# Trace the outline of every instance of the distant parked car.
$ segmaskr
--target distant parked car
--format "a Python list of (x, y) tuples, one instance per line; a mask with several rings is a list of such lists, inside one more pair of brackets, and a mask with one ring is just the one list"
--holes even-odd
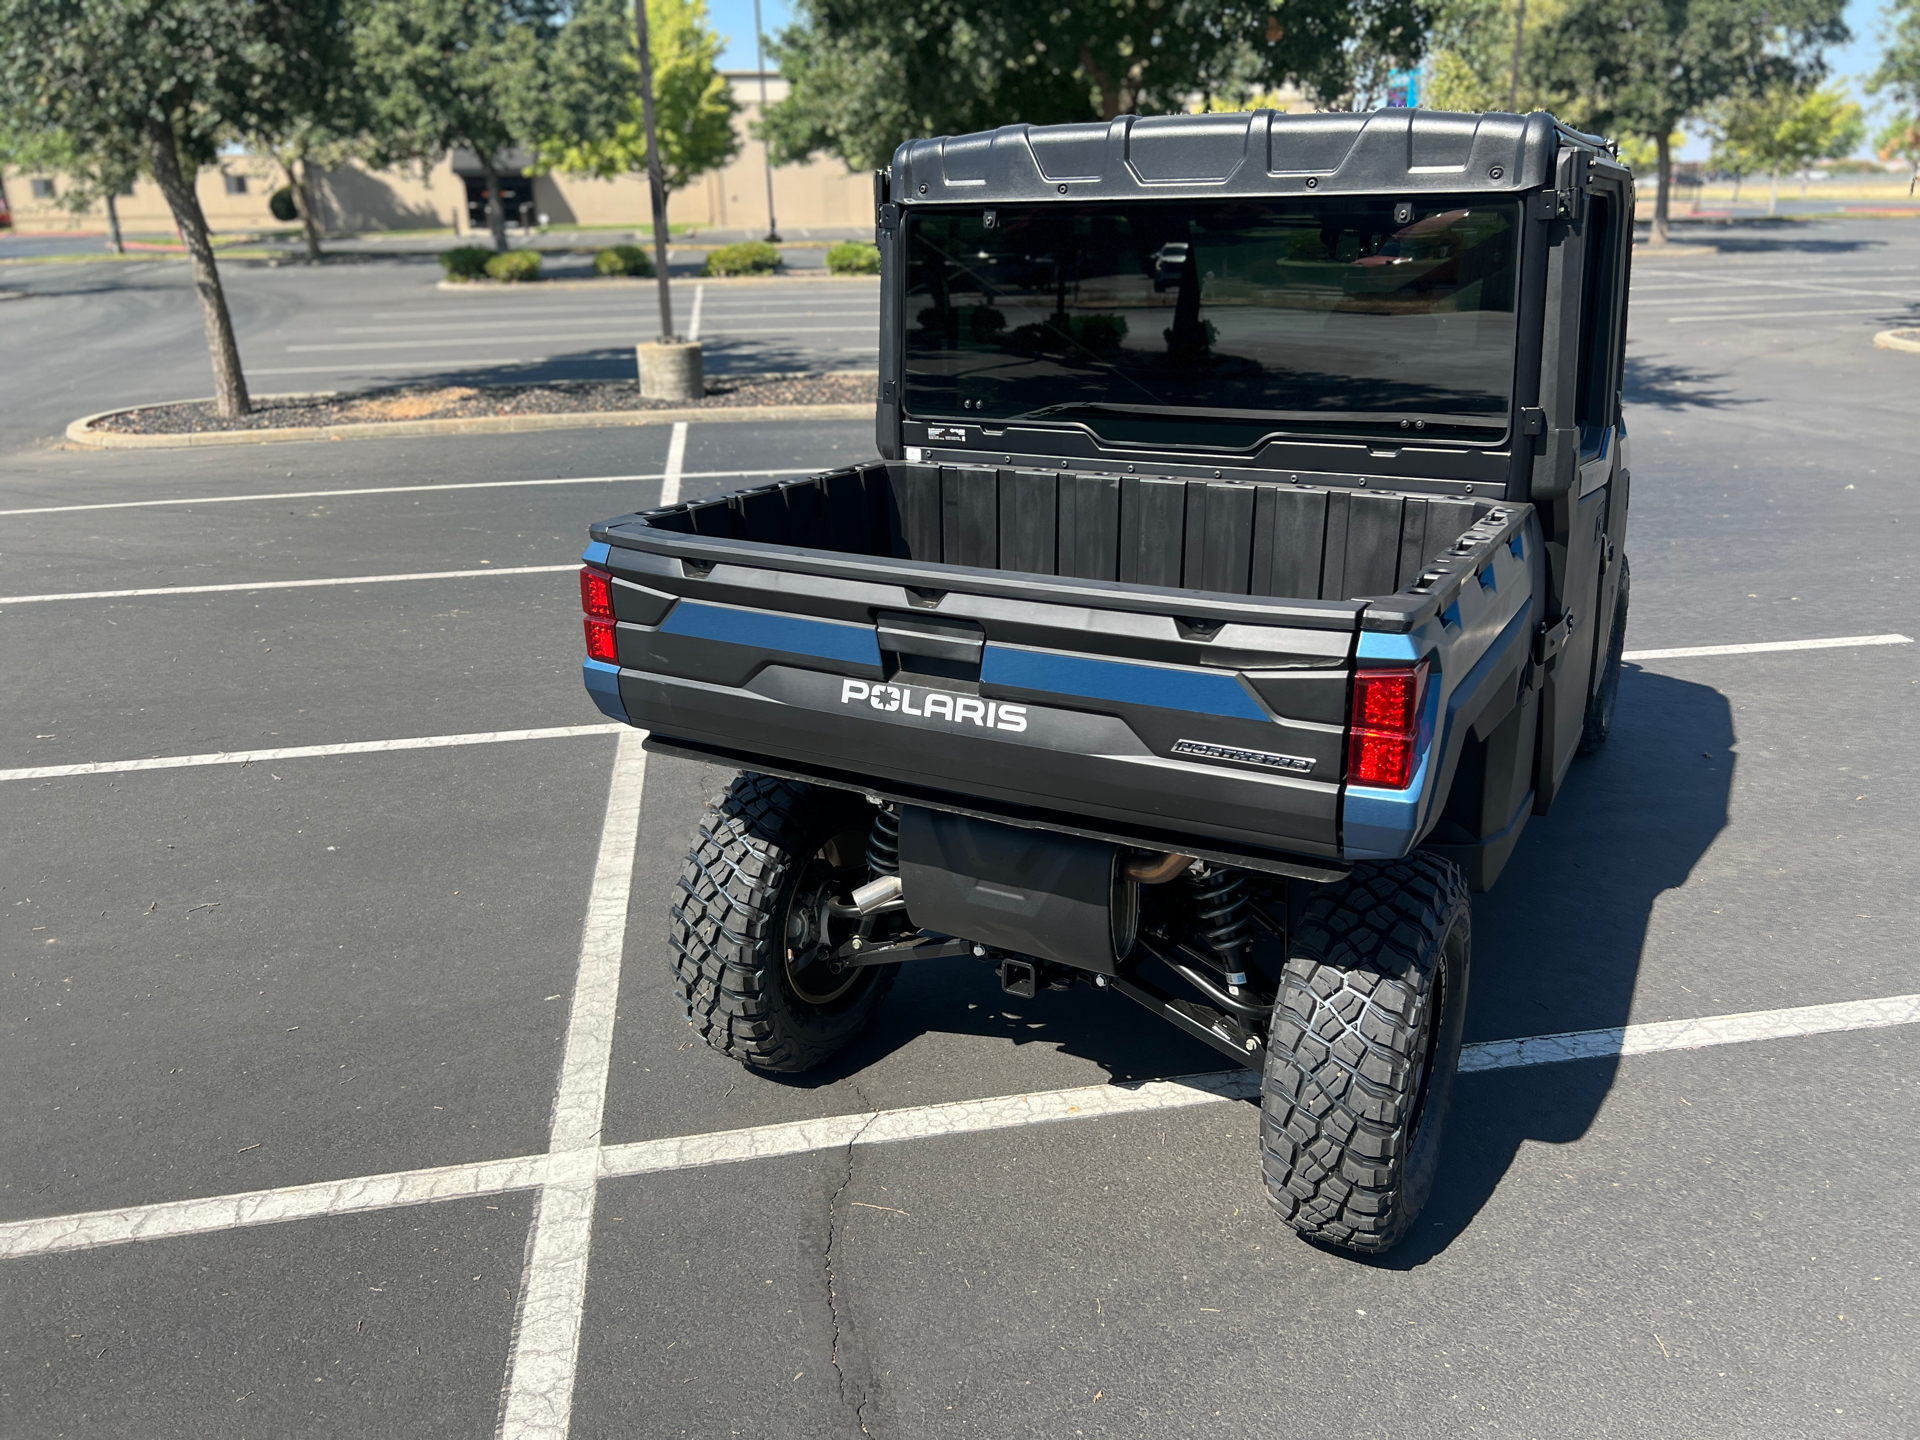
[(1153, 288), (1158, 293), (1177, 286), (1190, 254), (1189, 242), (1175, 241), (1163, 245), (1151, 254)]

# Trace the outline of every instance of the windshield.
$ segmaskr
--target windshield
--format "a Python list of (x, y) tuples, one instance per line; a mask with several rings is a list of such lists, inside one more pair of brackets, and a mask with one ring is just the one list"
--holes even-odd
[(1274, 435), (1311, 434), (1496, 441), (1506, 432), (1513, 372), (1518, 214), (1516, 204), (1306, 197), (1216, 204), (1031, 205), (909, 215), (905, 363), (907, 410), (915, 418), (1072, 423), (1118, 443), (1249, 450)]

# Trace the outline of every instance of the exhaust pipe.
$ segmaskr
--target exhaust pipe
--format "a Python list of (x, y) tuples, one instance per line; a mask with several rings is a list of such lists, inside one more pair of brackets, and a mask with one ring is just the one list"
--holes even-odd
[(1122, 866), (1125, 877), (1141, 884), (1156, 885), (1171, 881), (1186, 871), (1193, 863), (1195, 857), (1177, 853), (1165, 853), (1158, 856), (1133, 856)]

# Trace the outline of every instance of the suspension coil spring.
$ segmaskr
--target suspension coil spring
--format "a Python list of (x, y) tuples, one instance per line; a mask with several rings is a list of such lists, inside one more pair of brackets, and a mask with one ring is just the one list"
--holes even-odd
[(1223, 963), (1230, 986), (1246, 985), (1245, 955), (1251, 921), (1247, 880), (1239, 871), (1209, 864), (1200, 875), (1189, 874), (1188, 882), (1192, 888), (1200, 935)]
[(870, 871), (875, 877), (899, 874), (899, 842), (900, 820), (897, 808), (890, 804), (882, 804), (876, 812), (869, 838), (866, 856)]

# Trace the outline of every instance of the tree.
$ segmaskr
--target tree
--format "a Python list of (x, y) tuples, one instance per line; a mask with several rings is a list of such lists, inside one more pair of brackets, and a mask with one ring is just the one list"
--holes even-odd
[(0, 0), (0, 124), (23, 135), (64, 134), (79, 153), (98, 155), (137, 153), (165, 196), (190, 258), (211, 353), (217, 406), (222, 416), (241, 416), (251, 408), (208, 227), (193, 187), (199, 168), (214, 159), (223, 136), (255, 132), (272, 104), (272, 86), (262, 82), (297, 62), (302, 13), (325, 7), (327, 0), (143, 0)]
[(1876, 138), (1876, 152), (1882, 160), (1901, 159), (1912, 167), (1914, 172), (1909, 185), (1909, 196), (1913, 195), (1916, 184), (1920, 182), (1920, 116), (1902, 115), (1887, 124)]
[(613, 0), (585, 0), (565, 13), (559, 0), (367, 0), (354, 36), (355, 57), (373, 96), (370, 109), (375, 138), (371, 159), (431, 163), (455, 147), (473, 151), (486, 183), (488, 225), (497, 251), (508, 249), (498, 172), (506, 151), (556, 132), (590, 130), (581, 113), (604, 109), (622, 88), (619, 7)]
[[(698, 176), (731, 162), (742, 146), (733, 124), (739, 107), (717, 65), (722, 40), (708, 25), (704, 0), (646, 0), (663, 179), (668, 191), (682, 189)], [(603, 178), (646, 171), (647, 151), (638, 87), (635, 27), (627, 22), (621, 42), (622, 106), (607, 113), (585, 113), (592, 130), (550, 136), (539, 145), (541, 165), (566, 173)]]
[(16, 168), (60, 173), (67, 182), (57, 197), (61, 206), (77, 217), (102, 204), (107, 216), (110, 248), (117, 254), (125, 254), (125, 245), (117, 210), (117, 198), (126, 192), (142, 173), (142, 157), (135, 143), (78, 145), (66, 131), (44, 130), (0, 142), (0, 154)]
[(1304, 0), (1280, 10), (1248, 0), (909, 0), (798, 0), (795, 23), (778, 36), (773, 56), (793, 87), (787, 100), (773, 106), (760, 125), (776, 163), (794, 163), (820, 152), (835, 154), (852, 168), (883, 168), (897, 145), (911, 136), (975, 131), (1011, 122), (1053, 123), (1181, 111), (1219, 97), (1245, 99), (1297, 83), (1326, 103), (1350, 102), (1363, 76), (1384, 64), (1409, 65), (1419, 57), (1427, 24), (1424, 0)]
[(1651, 230), (1652, 244), (1667, 244), (1672, 173), (1672, 132), (1734, 94), (1814, 79), (1821, 73), (1820, 49), (1847, 39), (1842, 0), (1570, 0), (1535, 51), (1547, 79), (1567, 97), (1562, 112), (1585, 128), (1644, 136), (1654, 142), (1659, 184)]
[(364, 73), (355, 62), (353, 28), (357, 15), (341, 3), (296, 5), (293, 54), (281, 72), (260, 79), (272, 103), (256, 106), (257, 128), (248, 137), (255, 149), (270, 156), (285, 174), (296, 215), (301, 222), (309, 261), (321, 259), (321, 234), (314, 202), (314, 168), (341, 164), (366, 149), (373, 116)]
[(1881, 62), (1868, 80), (1868, 88), (1876, 94), (1889, 94), (1900, 108), (1876, 138), (1876, 149), (1883, 160), (1902, 158), (1915, 169), (1909, 189), (1913, 194), (1915, 182), (1920, 182), (1920, 0), (1895, 0), (1888, 6), (1889, 30)]
[(1717, 151), (1737, 160), (1737, 168), (1770, 175), (1769, 215), (1777, 213), (1779, 174), (1802, 170), (1814, 160), (1842, 158), (1853, 151), (1865, 137), (1865, 118), (1860, 106), (1832, 87), (1811, 88), (1778, 83), (1758, 93), (1734, 97), (1718, 108), (1713, 121)]

